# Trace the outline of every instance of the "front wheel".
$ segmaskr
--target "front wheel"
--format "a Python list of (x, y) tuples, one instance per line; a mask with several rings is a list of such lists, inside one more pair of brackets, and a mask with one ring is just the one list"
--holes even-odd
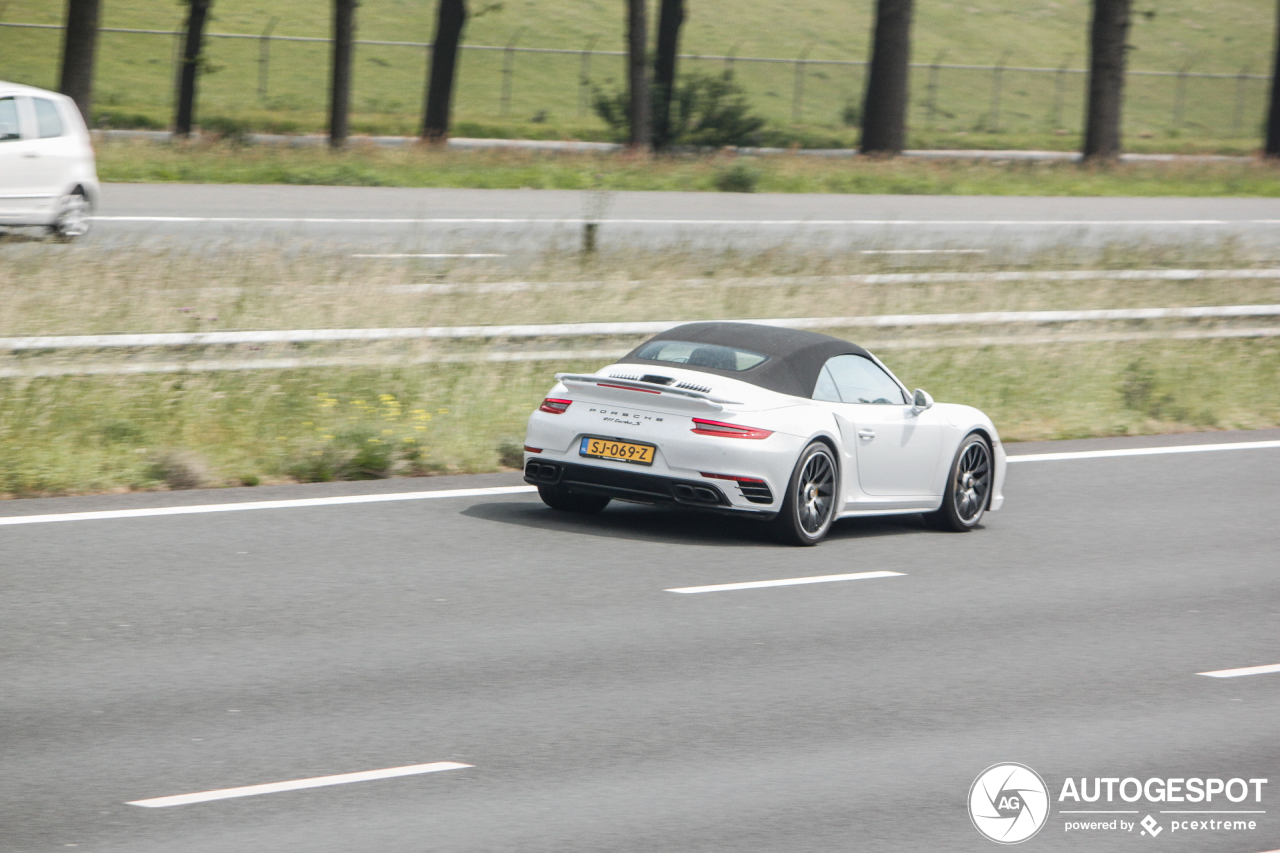
[(993, 481), (994, 468), (990, 445), (981, 435), (971, 434), (962, 442), (951, 467), (941, 507), (934, 512), (924, 514), (924, 519), (929, 526), (942, 531), (967, 532), (979, 523), (988, 505)]
[(552, 509), (583, 514), (595, 514), (600, 512), (608, 505), (611, 500), (608, 496), (582, 493), (572, 493), (558, 486), (540, 485), (538, 489), (539, 494), (544, 503)]
[(773, 522), (779, 539), (785, 543), (803, 546), (817, 545), (827, 534), (835, 517), (838, 482), (838, 470), (830, 447), (821, 441), (815, 441), (808, 446), (800, 456), (789, 483), (780, 514)]
[(48, 228), (51, 236), (59, 242), (69, 242), (88, 233), (90, 226), (91, 206), (83, 191), (77, 190), (63, 198), (60, 202), (57, 218)]

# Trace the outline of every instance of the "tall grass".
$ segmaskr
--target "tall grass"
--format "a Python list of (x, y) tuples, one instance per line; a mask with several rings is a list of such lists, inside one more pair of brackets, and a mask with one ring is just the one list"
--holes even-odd
[(625, 153), (600, 155), (499, 150), (478, 151), (432, 150), (414, 146), (390, 148), (358, 143), (339, 153), (320, 147), (243, 146), (227, 142), (183, 144), (127, 140), (106, 142), (98, 146), (98, 173), (103, 181), (276, 184), (514, 189), (575, 189), (787, 192), (792, 193), (1086, 196), (1199, 196), (1274, 197), (1280, 195), (1280, 168), (1273, 161), (1169, 163), (1131, 163), (1109, 166), (1082, 166), (1076, 163), (1023, 161), (981, 162), (905, 159), (886, 161), (794, 155), (774, 155), (749, 159), (753, 180), (746, 186), (730, 179), (743, 159), (725, 154), (642, 159)]
[[(603, 252), (591, 260), (551, 252), (526, 263), (517, 281), (509, 268), (347, 258), (326, 253), (264, 248), (222, 255), (215, 266), (208, 247), (103, 249), (35, 244), (0, 245), (0, 336), (252, 328), (314, 328), (668, 319), (735, 318), (1280, 302), (1280, 283), (1268, 280), (1027, 282), (875, 285), (850, 282), (844, 275), (904, 268), (883, 256), (821, 255), (777, 249), (759, 253)], [(103, 352), (29, 352), (0, 356), (0, 369), (203, 358), (342, 355), (384, 362), (371, 366), (126, 375), (0, 378), (0, 493), (11, 496), (495, 470), (523, 436), (523, 422), (560, 370), (590, 371), (606, 362), (600, 358), (516, 363), (412, 364), (415, 357), (508, 349), (561, 349), (565, 342), (529, 341), (462, 342), (449, 349), (423, 344)], [(988, 411), (1007, 440), (1280, 426), (1280, 340), (1250, 339), (883, 349), (884, 358), (911, 387), (923, 387), (940, 400), (969, 403)], [(1236, 266), (1251, 262), (1237, 246), (1205, 248), (1109, 247), (1090, 260), (1105, 267)], [(991, 259), (951, 257), (911, 269), (968, 271), (1010, 266)], [(635, 338), (577, 341), (581, 346), (627, 349)], [(1024, 264), (1033, 268), (1056, 267), (1066, 259), (1049, 252)], [(902, 342), (880, 331), (860, 338), (871, 346)]]

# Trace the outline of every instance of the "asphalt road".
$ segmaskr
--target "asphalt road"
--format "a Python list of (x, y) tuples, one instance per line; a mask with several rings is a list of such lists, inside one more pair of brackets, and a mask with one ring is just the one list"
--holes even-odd
[(1280, 248), (1280, 199), (1192, 198), (1101, 198), (617, 192), (602, 196), (577, 191), (152, 184), (107, 184), (104, 188), (93, 245), (162, 241), (304, 245), (349, 252), (511, 253), (580, 247), (583, 218), (601, 218), (601, 245), (760, 247), (782, 244), (837, 251), (896, 248), (968, 248), (1002, 252), (1059, 247), (1069, 249), (1117, 243), (1213, 244), (1229, 237), (1259, 252)]
[[(596, 519), (558, 516), (527, 494), (1, 526), (0, 849), (210, 853), (318, 851), (994, 851), (970, 824), (965, 803), (974, 776), (996, 761), (1022, 761), (1042, 774), (1054, 799), (1065, 777), (1268, 777), (1261, 804), (1216, 804), (1267, 811), (1254, 832), (1066, 833), (1060, 803), (1028, 850), (1264, 851), (1280, 847), (1280, 673), (1218, 680), (1196, 672), (1280, 663), (1280, 448), (1016, 463), (1010, 467), (1006, 508), (969, 535), (928, 532), (917, 519), (844, 521), (818, 549), (777, 547), (735, 522), (616, 504)], [(23, 501), (0, 505), (0, 517), (509, 485), (517, 474)], [(470, 764), (468, 769), (163, 808), (125, 805), (140, 799), (440, 761)], [(900, 577), (691, 595), (667, 593), (668, 588), (877, 570), (900, 572)], [(1273, 432), (1013, 447), (1019, 453), (1280, 438)]]

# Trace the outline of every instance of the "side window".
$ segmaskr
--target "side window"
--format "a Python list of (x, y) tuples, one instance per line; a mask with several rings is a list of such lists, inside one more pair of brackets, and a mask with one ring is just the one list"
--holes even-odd
[(4, 141), (20, 139), (21, 137), (18, 112), (16, 99), (12, 97), (0, 98), (0, 142)]
[(824, 366), (820, 373), (813, 392), (812, 399), (820, 401), (835, 402), (842, 402), (834, 380), (828, 368)]
[(829, 372), (842, 401), (846, 403), (881, 404), (905, 404), (905, 399), (901, 389), (894, 380), (870, 359), (857, 355), (842, 355), (830, 359), (824, 368), (824, 373)]
[(49, 100), (41, 98), (33, 98), (37, 120), (38, 134), (40, 138), (49, 138), (63, 135), (64, 130), (62, 121), (55, 103)]

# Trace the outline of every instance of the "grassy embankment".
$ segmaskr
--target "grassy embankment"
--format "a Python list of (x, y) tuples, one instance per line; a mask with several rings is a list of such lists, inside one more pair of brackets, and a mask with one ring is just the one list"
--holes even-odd
[[(1280, 302), (1280, 285), (1273, 281), (998, 283), (862, 285), (837, 276), (886, 269), (884, 262), (858, 255), (816, 258), (780, 250), (750, 256), (608, 253), (585, 265), (574, 256), (547, 256), (522, 270), (523, 287), (500, 286), (512, 273), (498, 266), (444, 266), (259, 250), (208, 263), (207, 250), (66, 248), (43, 245), (8, 245), (11, 262), (0, 268), (0, 335), (249, 328), (355, 327), (598, 320), (733, 318)], [(523, 421), (559, 370), (593, 370), (608, 360), (598, 356), (526, 363), (411, 364), (413, 358), (519, 349), (627, 349), (635, 339), (341, 346), (211, 348), (200, 352), (33, 353), (0, 359), (0, 368), (74, 367), (116, 361), (328, 356), (381, 359), (385, 365), (107, 376), (55, 376), (0, 379), (0, 493), (13, 496), (495, 469), (523, 435)], [(966, 347), (928, 345), (929, 335), (1002, 334), (999, 329), (848, 330), (847, 335), (881, 352), (903, 379), (943, 400), (968, 402), (989, 412), (1007, 440), (1280, 426), (1280, 343), (1274, 338), (1185, 341), (1161, 340)], [(1094, 259), (1100, 267), (1231, 266), (1247, 261), (1232, 246), (1215, 251), (1161, 252), (1128, 249)], [(1151, 324), (1115, 324), (1074, 331), (1152, 331)], [(1062, 260), (1044, 256), (1031, 267), (1058, 267)], [(932, 269), (975, 269), (966, 262), (950, 262)], [(454, 288), (405, 288), (425, 281)]]
[(744, 158), (722, 155), (643, 159), (625, 155), (548, 154), (513, 151), (433, 151), (417, 147), (381, 148), (367, 145), (336, 153), (322, 147), (237, 146), (232, 144), (173, 145), (131, 141), (100, 144), (98, 169), (102, 180), (124, 182), (255, 183), (429, 187), (648, 190), (1017, 195), (1114, 196), (1280, 196), (1280, 166), (1266, 162), (1133, 163), (1107, 167), (1083, 167), (1074, 163), (931, 161), (907, 158), (890, 161), (855, 160), (793, 155)]
[[(1265, 80), (1247, 80), (1239, 90), (1234, 76), (1244, 69), (1262, 75), (1269, 67), (1274, 11), (1268, 0), (1167, 0), (1136, 11), (1129, 39), (1132, 69), (1221, 73), (1227, 78), (1187, 80), (1179, 117), (1177, 77), (1131, 77), (1126, 94), (1126, 138), (1130, 150), (1247, 152), (1258, 146), (1267, 88)], [(477, 4), (464, 38), (469, 44), (504, 45), (519, 31), (519, 45), (573, 50), (568, 54), (516, 54), (508, 110), (502, 110), (502, 51), (463, 51), (456, 98), (457, 135), (600, 139), (607, 128), (580, 103), (578, 52), (594, 37), (600, 50), (619, 50), (623, 40), (623, 14), (614, 4), (544, 0), (538, 3)], [(929, 71), (913, 71), (909, 147), (1077, 148), (1082, 114), (1084, 75), (1067, 75), (1059, 98), (1056, 75), (1003, 71), (998, 122), (993, 114), (992, 71), (950, 69), (937, 75), (935, 116), (928, 115)], [(1029, 0), (970, 0), (920, 4), (913, 27), (913, 56), (917, 62), (1082, 68), (1087, 52), (1088, 3)], [(811, 0), (785, 8), (757, 0), (698, 0), (690, 3), (681, 48), (688, 54), (851, 60), (867, 58), (872, 4)], [(312, 133), (325, 127), (327, 45), (279, 41), (271, 46), (267, 92), (259, 96), (259, 43), (252, 39), (210, 39), (198, 116), (259, 130)], [(798, 118), (792, 114), (797, 72), (793, 63), (735, 63), (754, 110), (769, 121), (764, 144), (795, 142), (811, 147), (848, 146), (857, 138), (845, 109), (858, 103), (864, 80), (861, 66), (808, 65), (803, 70), (803, 104)], [(170, 37), (107, 33), (102, 37), (96, 95), (99, 118), (115, 126), (166, 126), (171, 117), (173, 43)], [(356, 52), (352, 119), (355, 133), (413, 134), (421, 113), (424, 52), (410, 47), (360, 46)], [(329, 6), (305, 0), (217, 0), (211, 31), (258, 34), (277, 17), (276, 35), (325, 37), (329, 34)], [(56, 85), (60, 33), (54, 30), (0, 29), (0, 78), (49, 87)], [(359, 8), (359, 35), (363, 39), (426, 42), (432, 34), (431, 4), (367, 0)], [(105, 5), (103, 26), (172, 30), (181, 23), (181, 8), (169, 0), (121, 0)], [(41, 0), (10, 0), (3, 8), (7, 21), (60, 24), (64, 5)], [(613, 89), (623, 80), (621, 58), (596, 56), (590, 69), (592, 83)], [(720, 71), (723, 61), (685, 61), (682, 70)]]

